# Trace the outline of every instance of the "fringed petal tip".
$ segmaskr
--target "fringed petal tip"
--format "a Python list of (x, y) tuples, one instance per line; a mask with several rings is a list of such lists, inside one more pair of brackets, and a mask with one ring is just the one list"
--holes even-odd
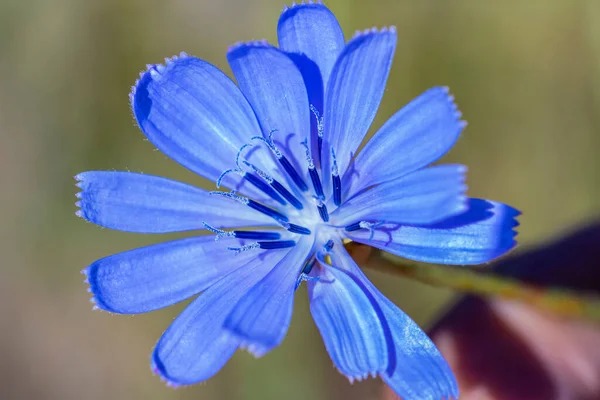
[(469, 209), (469, 198), (467, 195), (468, 190), (468, 186), (466, 183), (468, 167), (464, 165), (460, 164), (455, 165), (457, 173), (459, 174), (457, 182), (456, 191), (458, 197), (456, 198), (457, 204), (461, 204), (456, 211), (456, 215), (462, 213)]
[[(507, 215), (512, 217), (516, 219), (518, 217), (522, 215), (522, 212), (519, 210), (506, 204), (503, 204), (504, 209)], [(517, 224), (516, 226), (518, 226), (518, 221)]]
[[(440, 400), (459, 400), (460, 392), (455, 380), (453, 379), (450, 381), (443, 380), (435, 382), (430, 382), (429, 388), (420, 388), (425, 390), (420, 393), (410, 390), (402, 395), (396, 392), (397, 395), (406, 400), (419, 400), (423, 399)], [(383, 372), (380, 377), (385, 384), (391, 389), (395, 391), (394, 385), (389, 382), (390, 376)], [(412, 383), (407, 383), (409, 388)]]
[(520, 225), (518, 218), (522, 213), (518, 210), (505, 204), (505, 209), (507, 221), (506, 224), (510, 229), (509, 237), (513, 239), (510, 242), (506, 247), (505, 254), (513, 250), (518, 244), (516, 238), (519, 233), (517, 229)]
[(77, 174), (74, 178), (77, 181), (75, 185), (81, 190), (74, 195), (78, 200), (74, 203), (77, 208), (75, 215), (89, 222), (93, 222), (93, 220), (97, 214), (93, 206), (93, 198), (90, 199), (90, 195), (88, 189), (90, 184), (89, 180), (86, 179), (91, 172), (85, 172)]
[(91, 270), (94, 265), (94, 264), (80, 271), (85, 277), (83, 282), (87, 285), (86, 289), (87, 293), (92, 294), (88, 301), (93, 305), (91, 309), (95, 311), (97, 310), (101, 311), (105, 311), (111, 314), (119, 314), (113, 310), (99, 298), (96, 289), (95, 279), (92, 275), (92, 271)]
[(304, 6), (321, 6), (325, 7), (322, 2), (321, 0), (302, 0), (300, 3), (292, 2), (290, 6), (284, 5), (283, 9), (282, 10), (282, 14), (289, 10), (291, 10)]
[(461, 111), (458, 108), (458, 106), (455, 101), (455, 96), (450, 93), (449, 87), (443, 86), (444, 87), (435, 88), (442, 92), (445, 97), (446, 95), (447, 103), (448, 101), (448, 106), (454, 115), (456, 119), (456, 123), (462, 131), (467, 125), (467, 122), (461, 119), (463, 115)]
[(81, 189), (83, 189), (84, 182), (83, 184), (83, 182), (86, 175), (85, 171), (84, 173), (80, 173), (74, 176), (75, 182), (76, 180), (75, 186)]
[[(368, 372), (362, 375), (354, 376), (346, 376), (346, 377), (349, 381), (350, 385), (357, 381), (360, 382), (369, 378), (376, 378), (379, 374), (379, 372), (373, 371), (372, 372)], [(338, 370), (339, 372), (343, 374), (339, 369)]]
[(507, 206), (507, 216), (510, 218), (508, 224), (513, 228), (512, 230), (514, 235), (513, 237), (517, 235), (518, 233), (516, 230), (520, 225), (519, 217), (522, 213), (518, 210), (511, 207)]
[[(254, 357), (256, 358), (260, 358), (266, 354), (271, 349), (258, 345), (257, 343), (253, 343), (245, 341), (242, 341), (239, 346), (239, 348), (246, 351)], [(233, 336), (238, 337), (240, 337), (234, 334), (233, 335)]]
[(522, 213), (521, 211), (506, 204), (494, 202), (490, 202), (494, 207), (502, 211), (496, 211), (501, 213), (499, 216), (502, 220), (500, 229), (503, 229), (505, 233), (503, 241), (502, 238), (498, 246), (499, 250), (495, 256), (495, 257), (487, 261), (487, 263), (491, 262), (507, 254), (514, 249), (518, 245), (518, 241), (516, 239), (519, 233), (517, 229), (520, 225), (518, 218)]
[(466, 173), (468, 172), (468, 168), (466, 165), (460, 164), (445, 164), (451, 167), (455, 167), (456, 171), (459, 175), (459, 180), (464, 183), (466, 180)]
[(154, 350), (151, 355), (151, 359), (150, 366), (152, 371), (154, 375), (158, 376), (162, 382), (164, 382), (166, 386), (171, 388), (176, 389), (183, 386), (187, 386), (185, 384), (181, 384), (170, 379), (165, 375), (165, 371), (158, 366), (163, 364), (157, 358), (156, 353)]
[(174, 55), (174, 56), (165, 58), (165, 64), (147, 64), (145, 69), (139, 73), (139, 78), (135, 82), (131, 89), (129, 96), (130, 103), (132, 107), (137, 89), (146, 79), (152, 79), (157, 80), (161, 78), (177, 61), (184, 60), (190, 58), (190, 57), (187, 53), (182, 51), (179, 55)]
[[(78, 191), (80, 192), (75, 193), (75, 196), (78, 200), (74, 203), (77, 208), (75, 215), (88, 221), (84, 212), (84, 199), (85, 183), (84, 181), (85, 173), (81, 173), (73, 177), (76, 181), (75, 186), (82, 190)], [(84, 273), (85, 269), (81, 272)]]
[[(98, 305), (98, 301), (96, 297), (94, 296), (93, 296), (89, 298), (89, 301), (92, 305), (92, 310), (95, 311), (99, 310), (100, 311), (106, 311)], [(87, 290), (88, 293), (92, 293), (93, 294), (91, 289), (92, 288), (88, 287)]]
[(228, 57), (232, 53), (239, 51), (243, 51), (249, 48), (270, 48), (274, 46), (269, 43), (266, 39), (257, 40), (246, 42), (237, 42), (229, 46), (227, 52)]
[(224, 330), (223, 334), (227, 335), (229, 340), (238, 342), (238, 348), (246, 351), (251, 355), (256, 358), (261, 358), (271, 350), (273, 346), (262, 345), (259, 343), (249, 338), (241, 332), (234, 327), (228, 326), (226, 321), (224, 325)]
[(86, 173), (81, 173), (75, 176), (74, 175), (74, 180), (75, 178), (76, 182), (75, 186), (80, 189), (81, 189), (79, 192), (75, 193), (75, 197), (78, 199), (75, 203), (75, 204), (78, 209), (75, 214), (80, 217), (83, 217), (81, 210), (83, 195), (84, 189), (85, 191), (84, 185), (85, 185), (83, 181), (85, 174)]
[(456, 188), (456, 192), (458, 195), (457, 200), (457, 204), (463, 205), (456, 210), (456, 214), (458, 214), (467, 211), (469, 208), (469, 198), (467, 195), (468, 190), (468, 186), (466, 183), (468, 168), (467, 166), (460, 164), (454, 164), (455, 167), (458, 174), (457, 184)]
[[(103, 310), (99, 305), (98, 300), (94, 294), (92, 289), (90, 285), (86, 289), (86, 291), (93, 295), (89, 298), (89, 302), (92, 304), (92, 310), (94, 311), (98, 310), (103, 311)], [(89, 283), (87, 276), (84, 282), (88, 285)]]
[[(370, 378), (374, 379), (381, 378), (383, 379), (386, 373), (375, 371), (371, 371), (373, 372), (366, 373), (362, 375), (354, 376), (346, 376), (350, 384), (354, 384), (356, 382), (362, 382), (362, 381)], [(449, 394), (441, 395), (440, 400), (458, 400), (459, 398), (457, 393), (453, 393)], [(334, 363), (334, 367), (343, 375), (345, 375), (339, 369), (338, 370)]]
[(77, 209), (74, 214), (78, 217), (83, 219), (89, 222), (84, 213), (82, 209), (82, 200), (81, 202), (80, 200), (75, 202), (75, 207), (76, 205)]
[(84, 283), (85, 283), (89, 285), (90, 283), (90, 267), (88, 267), (86, 268), (81, 270), (80, 272), (83, 276), (84, 274)]
[(384, 27), (380, 28), (376, 27), (368, 28), (364, 30), (357, 30), (352, 38), (352, 40), (353, 40), (360, 37), (365, 37), (373, 34), (382, 33), (387, 33), (396, 34), (396, 27), (394, 26), (390, 26), (388, 27)]
[(167, 372), (167, 368), (160, 359), (158, 355), (158, 347), (160, 342), (160, 338), (150, 356), (150, 368), (153, 374), (159, 378), (166, 386), (170, 388), (175, 389), (192, 386), (203, 382), (208, 379), (207, 377), (199, 379), (200, 380), (189, 378), (191, 379), (181, 379), (177, 380)]

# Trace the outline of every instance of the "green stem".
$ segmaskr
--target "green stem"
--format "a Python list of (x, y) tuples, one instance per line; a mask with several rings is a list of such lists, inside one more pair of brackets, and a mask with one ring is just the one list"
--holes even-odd
[[(505, 277), (495, 272), (478, 268), (431, 264), (415, 262), (410, 260), (386, 257), (386, 253), (373, 248), (368, 255), (359, 262), (362, 267), (368, 268), (388, 273), (400, 275), (434, 286), (447, 288), (464, 293), (487, 297), (493, 297), (519, 301), (529, 304), (559, 315), (585, 318), (600, 323), (600, 297), (594, 295), (579, 293), (575, 291), (557, 287), (542, 287), (524, 283), (514, 278)], [(351, 253), (353, 244), (349, 244)]]

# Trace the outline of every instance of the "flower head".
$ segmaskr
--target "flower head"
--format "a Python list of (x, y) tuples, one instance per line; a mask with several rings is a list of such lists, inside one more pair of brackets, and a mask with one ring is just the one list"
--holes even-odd
[(238, 85), (210, 63), (183, 53), (161, 65), (150, 65), (132, 89), (131, 104), (136, 120), (147, 138), (161, 151), (185, 167), (217, 183), (213, 192), (163, 178), (127, 172), (85, 172), (77, 175), (79, 216), (102, 226), (131, 232), (156, 233), (207, 229), (211, 233), (128, 251), (98, 260), (85, 270), (96, 307), (116, 313), (142, 313), (168, 306), (201, 292), (164, 333), (151, 357), (154, 371), (172, 384), (191, 384), (211, 378), (240, 347), (260, 356), (282, 343), (291, 320), (294, 292), (304, 280), (308, 285), (311, 312), (336, 368), (351, 380), (379, 376), (404, 399), (458, 398), (458, 387), (445, 361), (424, 332), (370, 283), (342, 245), (343, 238), (365, 243), (413, 260), (452, 264), (476, 264), (488, 261), (513, 248), (516, 210), (500, 203), (465, 197), (465, 167), (458, 165), (427, 166), (449, 151), (465, 125), (446, 87), (430, 89), (392, 116), (357, 155), (357, 150), (374, 118), (383, 95), (396, 45), (395, 28), (371, 29), (358, 33), (347, 43), (333, 14), (319, 2), (285, 8), (278, 23), (279, 49), (265, 42), (239, 43), (226, 53)]

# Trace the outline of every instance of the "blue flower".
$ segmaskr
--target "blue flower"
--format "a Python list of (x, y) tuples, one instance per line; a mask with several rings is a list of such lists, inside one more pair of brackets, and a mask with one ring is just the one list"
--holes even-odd
[(160, 233), (206, 229), (214, 234), (186, 238), (116, 254), (96, 261), (84, 271), (97, 307), (117, 314), (143, 313), (172, 305), (201, 292), (162, 335), (151, 358), (154, 371), (173, 385), (192, 384), (212, 377), (240, 347), (259, 357), (282, 343), (291, 320), (294, 292), (302, 281), (307, 281), (311, 312), (335, 366), (351, 380), (379, 376), (403, 399), (459, 398), (457, 384), (446, 362), (425, 333), (371, 284), (343, 247), (343, 239), (364, 243), (413, 260), (451, 264), (482, 264), (509, 251), (514, 245), (517, 210), (497, 202), (466, 198), (465, 167), (458, 165), (427, 166), (448, 152), (465, 126), (446, 88), (431, 88), (392, 116), (357, 155), (357, 150), (375, 116), (382, 98), (396, 45), (395, 28), (373, 29), (360, 32), (346, 43), (335, 16), (319, 2), (285, 8), (278, 23), (279, 49), (264, 42), (241, 43), (230, 48), (226, 56), (239, 86), (213, 65), (185, 54), (166, 60), (166, 65), (150, 65), (132, 89), (131, 106), (140, 128), (155, 146), (178, 163), (215, 182), (218, 190), (210, 192), (162, 177), (126, 172), (91, 171), (78, 174), (78, 215), (101, 226), (129, 232)]

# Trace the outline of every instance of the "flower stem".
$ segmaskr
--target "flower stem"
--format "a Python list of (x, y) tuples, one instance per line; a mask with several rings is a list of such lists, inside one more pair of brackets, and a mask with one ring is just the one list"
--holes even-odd
[(407, 277), (432, 286), (447, 288), (460, 292), (485, 297), (501, 298), (523, 302), (540, 308), (558, 315), (584, 318), (600, 323), (600, 297), (590, 293), (582, 293), (570, 289), (552, 286), (539, 286), (523, 282), (513, 277), (507, 277), (496, 271), (489, 265), (482, 267), (453, 266), (445, 265), (422, 263), (392, 256), (377, 249), (355, 243), (347, 243), (346, 248), (361, 267)]

